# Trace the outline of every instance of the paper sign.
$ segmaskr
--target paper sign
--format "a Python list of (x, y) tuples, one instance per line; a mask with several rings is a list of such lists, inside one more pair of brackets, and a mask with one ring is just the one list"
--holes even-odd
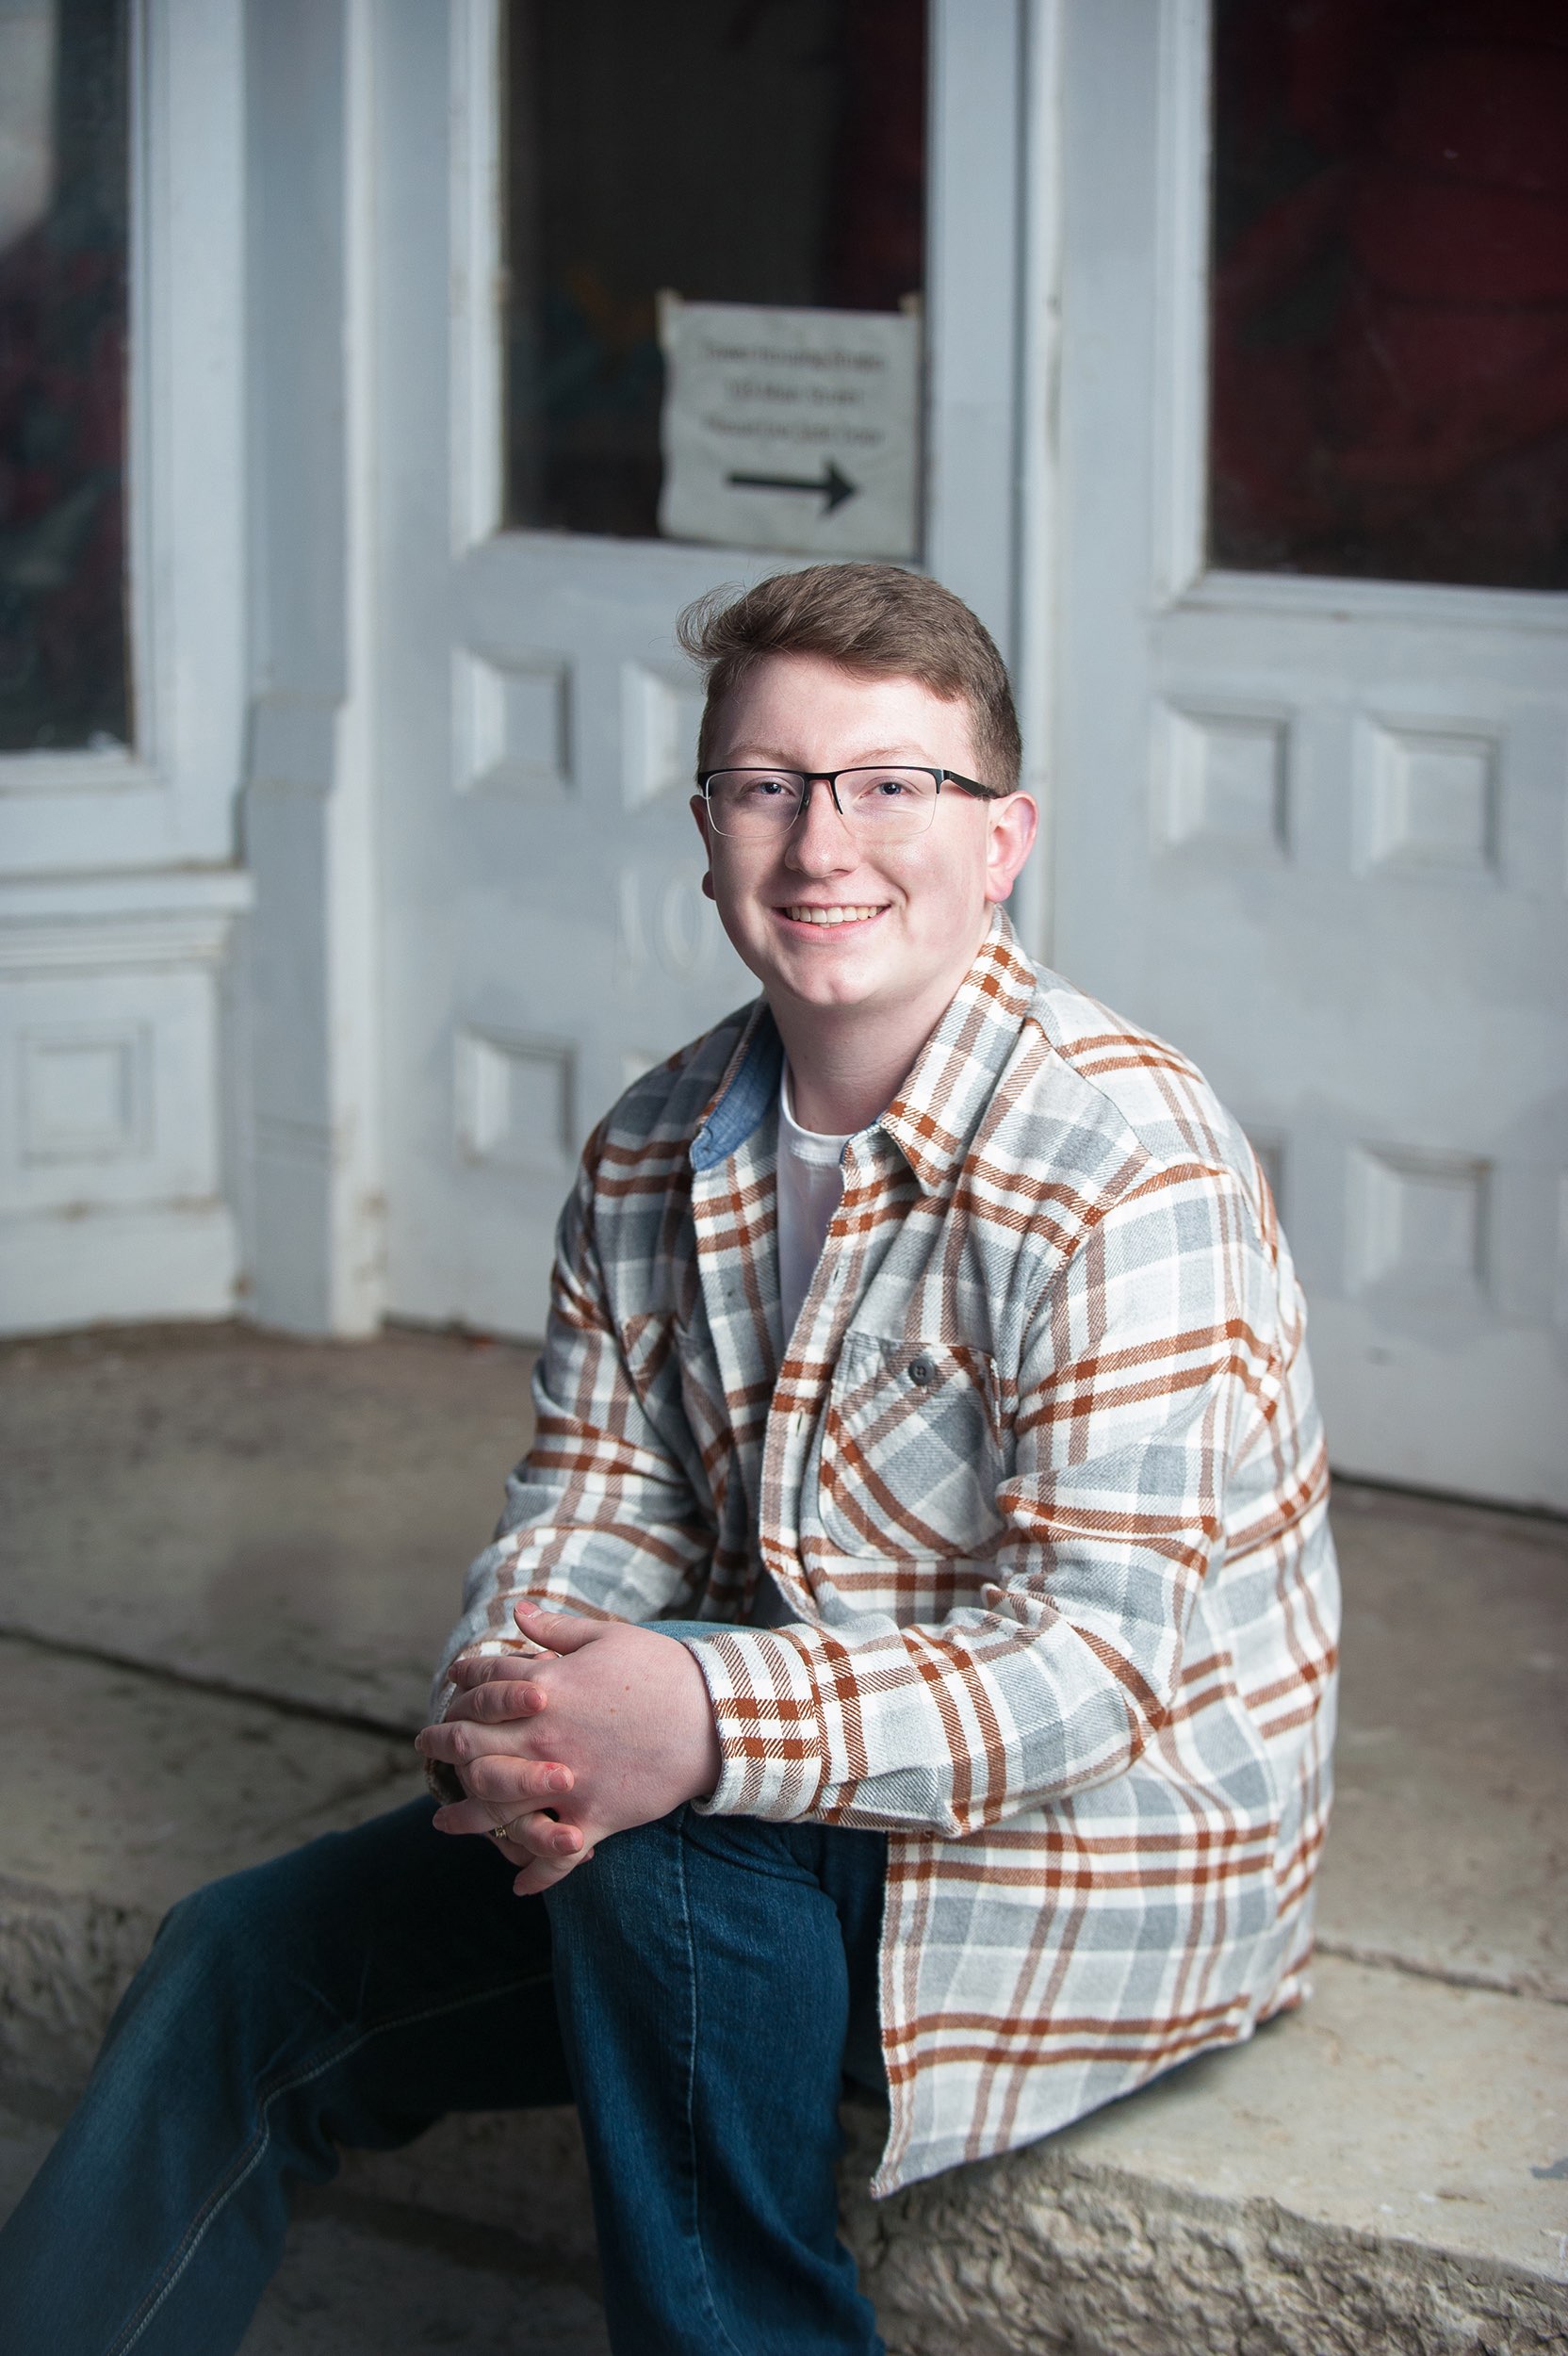
[(667, 294), (660, 299), (660, 331), (667, 369), (662, 429), (663, 476), (659, 525), (669, 537), (823, 555), (911, 559), (918, 551), (919, 319), (909, 316), (682, 302)]

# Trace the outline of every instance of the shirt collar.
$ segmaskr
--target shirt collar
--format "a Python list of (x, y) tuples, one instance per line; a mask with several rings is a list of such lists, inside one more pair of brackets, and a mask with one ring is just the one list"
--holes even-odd
[[(956, 1168), (1017, 1039), (1036, 989), (1036, 976), (1003, 909), (997, 907), (971, 968), (878, 1126), (896, 1142), (924, 1193), (939, 1193)], [(740, 1150), (777, 1103), (783, 1062), (783, 1044), (764, 998), (754, 1005), (719, 1084), (705, 1108), (689, 1152), (694, 1171), (704, 1172)]]
[(755, 1001), (722, 1078), (706, 1106), (689, 1150), (693, 1171), (703, 1173), (740, 1150), (776, 1104), (784, 1058), (782, 1041), (764, 998)]
[(939, 1194), (956, 1170), (1015, 1044), (1037, 989), (1037, 978), (1002, 908), (997, 906), (972, 966), (880, 1124), (900, 1147), (923, 1193)]

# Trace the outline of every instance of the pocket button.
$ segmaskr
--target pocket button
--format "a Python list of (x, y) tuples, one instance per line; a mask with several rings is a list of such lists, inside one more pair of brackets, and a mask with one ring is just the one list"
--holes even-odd
[(932, 1385), (937, 1381), (937, 1368), (933, 1360), (928, 1356), (922, 1354), (917, 1356), (909, 1363), (908, 1371), (910, 1380), (919, 1386), (925, 1387)]

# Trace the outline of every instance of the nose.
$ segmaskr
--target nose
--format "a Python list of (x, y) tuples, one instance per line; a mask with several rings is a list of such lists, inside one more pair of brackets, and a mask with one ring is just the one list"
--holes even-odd
[(805, 873), (820, 875), (841, 871), (858, 862), (858, 849), (838, 808), (825, 777), (819, 776), (806, 778), (804, 809), (787, 837), (786, 861)]

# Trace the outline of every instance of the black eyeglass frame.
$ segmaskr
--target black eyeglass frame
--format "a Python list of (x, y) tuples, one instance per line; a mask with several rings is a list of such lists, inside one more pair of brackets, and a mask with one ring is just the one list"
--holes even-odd
[(847, 826), (851, 823), (838, 797), (838, 779), (847, 775), (899, 771), (929, 776), (935, 782), (938, 794), (933, 798), (933, 819), (936, 800), (944, 785), (953, 785), (972, 797), (987, 800), (1007, 798), (1010, 790), (993, 788), (946, 768), (915, 762), (852, 763), (837, 772), (798, 772), (779, 765), (732, 766), (697, 774), (696, 782), (710, 822), (722, 837), (726, 831), (714, 816), (710, 789), (713, 778), (726, 776), (743, 776), (799, 778), (802, 790), (800, 806), (789, 826), (779, 831), (788, 833), (806, 817), (809, 807), (811, 787), (820, 782), (826, 784), (836, 811)]

